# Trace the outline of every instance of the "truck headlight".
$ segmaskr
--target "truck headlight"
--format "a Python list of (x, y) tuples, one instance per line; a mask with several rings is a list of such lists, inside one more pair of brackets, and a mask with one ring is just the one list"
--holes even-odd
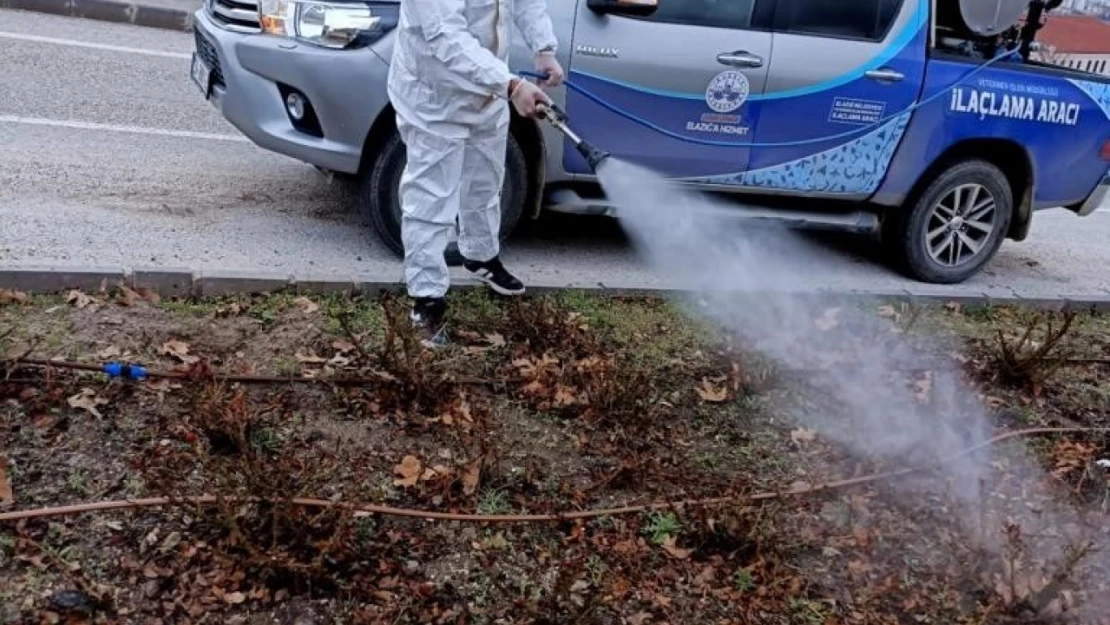
[(338, 49), (367, 45), (375, 41), (396, 27), (399, 16), (399, 2), (325, 2), (317, 0), (261, 0), (259, 7), (260, 20), (263, 33), (281, 36), (324, 47)]

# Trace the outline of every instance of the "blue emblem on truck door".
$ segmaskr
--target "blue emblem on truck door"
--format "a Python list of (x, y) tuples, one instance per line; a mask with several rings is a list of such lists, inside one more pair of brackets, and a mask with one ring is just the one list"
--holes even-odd
[(742, 72), (729, 70), (719, 73), (711, 80), (706, 92), (706, 102), (710, 109), (718, 113), (729, 113), (738, 109), (743, 105), (749, 94), (750, 88), (748, 79)]

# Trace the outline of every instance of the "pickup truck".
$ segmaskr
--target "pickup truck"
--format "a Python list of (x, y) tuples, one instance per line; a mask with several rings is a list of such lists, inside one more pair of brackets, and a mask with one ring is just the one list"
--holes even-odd
[[(807, 228), (824, 228), (879, 236), (895, 264), (914, 279), (936, 283), (960, 283), (981, 270), (1005, 240), (1025, 240), (1035, 211), (1055, 207), (1090, 216), (1110, 190), (1110, 80), (1036, 60), (1036, 33), (1058, 0), (551, 0), (547, 3), (560, 43), (558, 57), (570, 83), (548, 91), (580, 136), (615, 157), (654, 169), (676, 182), (735, 200), (737, 213), (782, 220)], [(398, 183), (405, 159), (385, 85), (400, 4), (381, 0), (207, 0), (194, 17), (195, 47), (190, 73), (201, 94), (254, 143), (355, 182), (358, 209), (392, 251), (402, 253)], [(502, 199), (502, 237), (508, 237), (521, 221), (547, 211), (611, 215), (590, 166), (553, 126), (513, 115)], [(531, 70), (533, 56), (515, 36), (509, 65), (515, 71)], [(474, 3), (497, 2), (510, 12), (513, 0), (467, 0)], [(453, 243), (448, 261), (459, 262)]]

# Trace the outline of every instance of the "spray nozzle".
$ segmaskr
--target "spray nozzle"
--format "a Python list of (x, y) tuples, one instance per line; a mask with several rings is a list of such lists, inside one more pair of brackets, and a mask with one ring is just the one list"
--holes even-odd
[(596, 170), (602, 161), (611, 156), (606, 152), (598, 149), (584, 140), (571, 130), (568, 125), (568, 116), (559, 106), (553, 104), (539, 104), (538, 109), (540, 117), (545, 120), (567, 137), (575, 146), (577, 150), (587, 161), (592, 170)]

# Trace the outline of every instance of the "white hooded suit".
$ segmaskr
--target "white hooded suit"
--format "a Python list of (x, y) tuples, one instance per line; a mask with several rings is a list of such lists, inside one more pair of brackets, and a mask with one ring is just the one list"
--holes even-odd
[(515, 23), (534, 54), (558, 45), (544, 0), (402, 0), (396, 43), (389, 72), (388, 92), (397, 114), (397, 126), (408, 155), (400, 186), (406, 283), (411, 297), (444, 297), (450, 282), (444, 254), (450, 230), (458, 216), (460, 253), (469, 260), (488, 261), (499, 254), (500, 196), (504, 178), (510, 112), (508, 98), (510, 82), (513, 76), (507, 65), (511, 23)]

